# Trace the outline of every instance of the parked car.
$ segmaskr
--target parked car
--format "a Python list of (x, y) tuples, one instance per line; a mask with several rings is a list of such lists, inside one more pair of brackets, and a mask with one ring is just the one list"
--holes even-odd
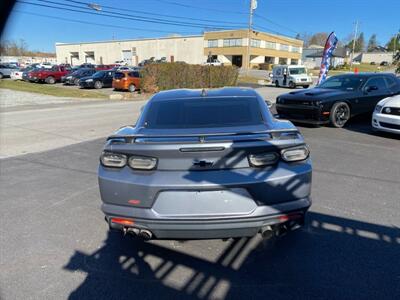
[(11, 76), (10, 74), (11, 79), (16, 80), (22, 80), (22, 76), (25, 69), (18, 69), (16, 70), (11, 72)]
[(95, 73), (91, 76), (81, 78), (79, 81), (79, 86), (82, 88), (94, 88), (99, 89), (105, 87), (112, 87), (113, 77), (115, 72), (111, 70), (106, 70), (108, 71), (99, 71)]
[(351, 117), (359, 114), (372, 113), (377, 103), (384, 98), (393, 95), (400, 94), (400, 81), (394, 74), (384, 73), (361, 73), (359, 74), (348, 74), (333, 76), (315, 88), (306, 90), (293, 91), (287, 94), (281, 95), (276, 99), (276, 109), (280, 118), (286, 118), (290, 120), (305, 123), (309, 123), (318, 125), (330, 123), (333, 127), (343, 127)]
[(140, 89), (140, 85), (141, 81), (140, 74), (138, 71), (118, 71), (114, 73), (114, 78), (112, 83), (112, 87), (116, 90), (129, 90), (130, 92), (134, 92), (135, 90)]
[(205, 65), (220, 66), (221, 66), (224, 64), (222, 63), (217, 59), (211, 59), (213, 60), (208, 60), (203, 64)]
[(10, 77), (12, 72), (19, 69), (14, 66), (11, 66), (7, 64), (0, 64), (0, 79), (4, 78), (5, 77)]
[(113, 68), (115, 66), (113, 65), (105, 65), (101, 64), (103, 65), (95, 65), (95, 67), (96, 71), (109, 70)]
[(370, 65), (376, 65), (376, 63), (375, 62), (371, 62)]
[(390, 64), (386, 61), (382, 61), (380, 64), (380, 66), (387, 66)]
[(261, 96), (254, 89), (232, 88), (223, 88), (205, 91), (184, 89), (166, 91), (156, 94), (146, 103), (135, 126), (127, 126), (120, 129), (108, 139), (100, 158), (98, 178), (103, 211), (110, 228), (142, 236), (147, 239), (171, 239), (224, 238), (250, 236), (260, 233), (268, 236), (273, 232), (280, 233), (301, 226), (311, 202), (310, 196), (312, 167), (308, 148), (298, 130), (288, 121), (274, 119)]
[(278, 65), (273, 67), (271, 80), (273, 84), (277, 87), (285, 87), (296, 88), (297, 86), (301, 86), (304, 88), (308, 88), (313, 83), (311, 77), (307, 73), (307, 67), (300, 65)]
[(61, 77), (64, 76), (70, 72), (63, 66), (54, 66), (50, 69), (47, 69), (43, 68), (34, 70), (29, 72), (28, 75), (29, 81), (34, 82), (45, 82), (51, 84), (53, 84), (61, 80)]
[(66, 85), (79, 85), (79, 80), (84, 77), (87, 77), (92, 75), (97, 72), (96, 71), (94, 68), (81, 68), (76, 71), (65, 76), (61, 79), (61, 83), (62, 82)]
[(372, 118), (372, 126), (377, 130), (390, 132), (400, 134), (400, 94), (395, 96), (389, 97), (379, 101), (375, 108)]

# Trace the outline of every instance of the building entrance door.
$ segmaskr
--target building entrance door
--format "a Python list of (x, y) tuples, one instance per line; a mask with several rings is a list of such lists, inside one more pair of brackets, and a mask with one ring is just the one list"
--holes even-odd
[(232, 64), (238, 67), (242, 67), (242, 55), (233, 55), (232, 58)]

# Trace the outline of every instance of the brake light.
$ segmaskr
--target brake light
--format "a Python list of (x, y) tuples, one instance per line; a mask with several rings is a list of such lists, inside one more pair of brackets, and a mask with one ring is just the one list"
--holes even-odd
[(290, 220), (294, 220), (302, 218), (303, 215), (300, 213), (290, 213), (292, 214), (283, 215), (278, 217), (279, 221), (281, 222), (285, 222)]
[(122, 225), (130, 226), (134, 225), (134, 221), (129, 219), (121, 218), (111, 218), (111, 222), (114, 223)]

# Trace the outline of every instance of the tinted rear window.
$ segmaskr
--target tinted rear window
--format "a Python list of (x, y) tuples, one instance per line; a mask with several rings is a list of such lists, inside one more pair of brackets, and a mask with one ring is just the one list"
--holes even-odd
[(218, 127), (230, 127), (235, 126), (258, 125), (263, 122), (261, 111), (257, 98), (253, 97), (245, 98), (215, 98), (193, 99), (165, 100), (152, 103), (146, 117), (146, 127), (156, 129), (156, 128), (163, 129)]
[(125, 77), (125, 74), (121, 72), (116, 72), (114, 76), (115, 79), (121, 79)]

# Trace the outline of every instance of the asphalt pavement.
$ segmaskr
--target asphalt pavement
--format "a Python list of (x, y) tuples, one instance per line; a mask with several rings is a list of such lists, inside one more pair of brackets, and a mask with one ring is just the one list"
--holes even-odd
[[(312, 195), (313, 203), (305, 227), (278, 239), (263, 240), (259, 237), (230, 240), (166, 241), (145, 242), (108, 231), (101, 212), (97, 180), (98, 159), (106, 135), (113, 130), (134, 120), (141, 105), (134, 102), (99, 102), (78, 104), (60, 103), (55, 106), (1, 113), (1, 137), (9, 131), (17, 132), (16, 125), (30, 137), (25, 142), (8, 137), (5, 147), (15, 151), (0, 161), (0, 299), (177, 299), (184, 298), (207, 299), (399, 299), (400, 292), (400, 139), (396, 135), (372, 133), (368, 118), (356, 118), (344, 129), (299, 127), (310, 147), (314, 166)], [(39, 146), (38, 137), (47, 137), (43, 145), (55, 143), (55, 147)], [(17, 155), (17, 149), (26, 149), (31, 154)], [(42, 132), (35, 139), (31, 131)], [(38, 148), (30, 150), (30, 143)]]

